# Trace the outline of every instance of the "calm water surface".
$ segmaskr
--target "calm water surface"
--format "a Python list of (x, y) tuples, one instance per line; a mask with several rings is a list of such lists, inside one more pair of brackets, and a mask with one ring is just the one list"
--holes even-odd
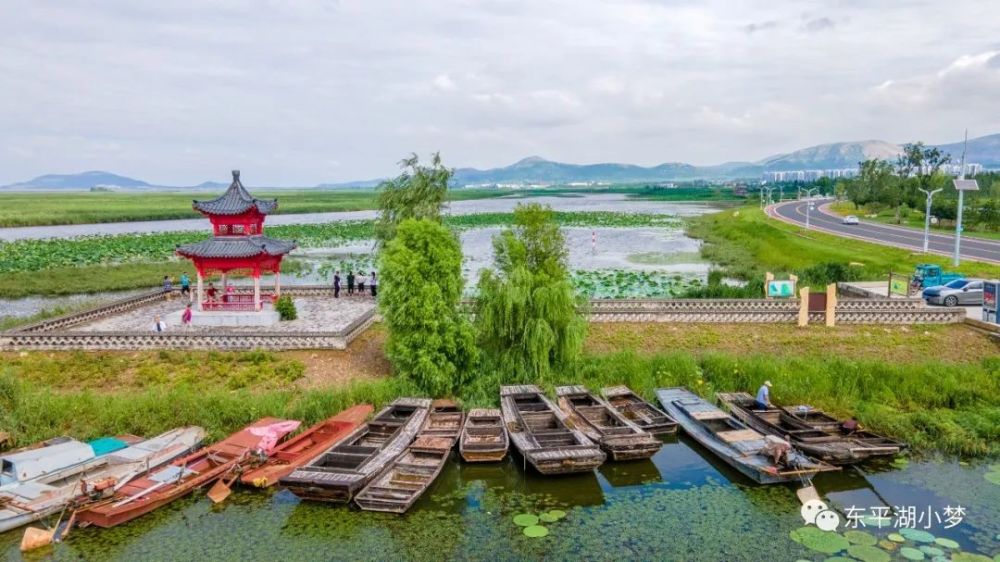
[[(590, 474), (547, 478), (522, 469), (519, 455), (499, 465), (470, 465), (452, 461), (428, 493), (404, 516), (369, 513), (346, 507), (300, 501), (287, 491), (238, 491), (222, 506), (214, 506), (200, 494), (177, 502), (136, 521), (111, 530), (87, 529), (74, 531), (66, 542), (24, 558), (30, 560), (286, 560), (715, 560), (738, 561), (824, 560), (829, 557), (790, 540), (789, 533), (802, 526), (798, 502), (790, 486), (755, 486), (686, 439), (667, 438), (666, 445), (651, 461), (606, 464)], [(949, 531), (935, 523), (929, 532), (958, 541), (962, 550), (992, 556), (1000, 552), (996, 536), (1000, 531), (1000, 486), (989, 484), (982, 476), (988, 467), (926, 461), (895, 470), (885, 463), (867, 464), (864, 470), (822, 475), (815, 482), (820, 492), (834, 507), (895, 505), (937, 509), (960, 504), (968, 511), (962, 523)], [(566, 510), (566, 518), (546, 525), (551, 534), (543, 538), (527, 538), (511, 520), (516, 513), (537, 513), (554, 509)], [(21, 533), (0, 534), (0, 550), (11, 560), (22, 559), (17, 547)], [(880, 539), (896, 529), (866, 529)], [(888, 556), (901, 561), (897, 550)], [(910, 540), (905, 546), (922, 546)]]

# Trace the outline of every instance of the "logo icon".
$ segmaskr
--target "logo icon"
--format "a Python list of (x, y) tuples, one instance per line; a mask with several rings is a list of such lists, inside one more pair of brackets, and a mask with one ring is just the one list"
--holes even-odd
[(818, 499), (812, 499), (804, 503), (800, 510), (801, 515), (806, 524), (814, 524), (820, 529), (824, 531), (835, 531), (840, 524), (840, 516), (836, 512), (832, 510), (822, 501)]

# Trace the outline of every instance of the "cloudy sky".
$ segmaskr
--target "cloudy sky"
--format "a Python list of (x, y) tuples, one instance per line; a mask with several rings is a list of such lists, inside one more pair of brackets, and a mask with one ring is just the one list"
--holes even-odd
[(260, 0), (137, 2), (133, 0), (4, 0), (0, 13), (0, 185), (41, 175), (101, 169), (171, 186), (226, 180), (231, 168), (242, 168), (247, 185), (304, 185), (392, 175), (401, 156), (440, 150), (448, 166), (496, 167), (532, 154), (567, 162), (621, 161), (647, 165), (670, 161), (708, 164), (731, 160), (749, 160), (824, 142), (861, 139), (956, 141), (967, 126), (971, 137), (1000, 132), (1000, 13), (995, 0), (690, 1), (686, 0)]

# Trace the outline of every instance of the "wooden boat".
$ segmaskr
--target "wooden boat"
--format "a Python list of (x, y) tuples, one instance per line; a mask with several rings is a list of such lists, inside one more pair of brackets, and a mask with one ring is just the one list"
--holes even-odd
[(279, 482), (301, 498), (322, 501), (346, 503), (376, 475), (404, 452), (424, 425), (432, 400), (419, 398), (399, 398), (381, 411), (370, 421), (357, 429), (336, 445), (326, 450), (307, 464), (280, 478)]
[(809, 455), (833, 464), (846, 464), (855, 463), (876, 456), (897, 454), (902, 450), (902, 444), (865, 431), (858, 431), (846, 436), (840, 432), (841, 422), (826, 414), (809, 408), (799, 410), (780, 408), (757, 409), (754, 397), (744, 392), (716, 394), (719, 401), (727, 407), (733, 415), (757, 431), (790, 440), (795, 447)]
[(142, 477), (134, 479), (120, 489), (108, 500), (83, 507), (76, 512), (76, 522), (82, 526), (91, 525), (108, 528), (130, 521), (188, 494), (198, 488), (212, 483), (218, 479), (236, 474), (243, 465), (252, 461), (264, 438), (254, 431), (285, 422), (276, 418), (266, 417), (218, 442), (177, 460)]
[(581, 432), (568, 426), (566, 415), (557, 407), (534, 385), (501, 386), (501, 410), (510, 438), (525, 460), (541, 473), (547, 475), (590, 471), (602, 464), (607, 455)]
[(361, 425), (373, 410), (371, 405), (365, 404), (351, 407), (338, 414), (307, 429), (294, 437), (279, 444), (270, 457), (263, 465), (244, 472), (240, 479), (243, 484), (263, 488), (276, 484), (280, 478), (289, 474), (296, 469), (306, 464), (324, 451), (334, 446), (349, 435)]
[(607, 402), (591, 393), (583, 386), (560, 386), (555, 389), (559, 405), (573, 423), (575, 427), (600, 446), (610, 457), (614, 461), (646, 459), (654, 455), (662, 446), (662, 442), (627, 419)]
[[(93, 501), (110, 495), (138, 476), (186, 454), (199, 445), (204, 436), (204, 429), (197, 427), (186, 427), (172, 430), (156, 437), (98, 457), (83, 470), (55, 471), (24, 484), (0, 493), (0, 533), (41, 519), (82, 501)], [(37, 453), (43, 451), (44, 447), (32, 450)]]
[(432, 404), (424, 427), (404, 453), (392, 462), (355, 496), (354, 501), (362, 510), (402, 513), (408, 510), (431, 485), (440, 473), (458, 439), (463, 426), (464, 415), (454, 402), (439, 399)]
[(630, 421), (651, 434), (658, 435), (676, 433), (678, 424), (664, 412), (635, 393), (625, 385), (602, 388), (601, 394), (609, 403), (613, 407)]
[(103, 456), (123, 449), (143, 440), (133, 435), (120, 437), (106, 437), (85, 443), (68, 437), (57, 437), (12, 451), (0, 457), (0, 491), (9, 491), (43, 478), (51, 480), (66, 478), (102, 465), (107, 460)]
[(479, 462), (500, 462), (506, 457), (509, 447), (509, 438), (499, 409), (473, 409), (467, 415), (460, 439), (459, 450), (462, 457), (466, 462), (474, 463)]
[(656, 391), (659, 400), (667, 413), (676, 420), (685, 432), (724, 461), (748, 477), (761, 484), (804, 482), (808, 481), (819, 472), (839, 469), (824, 462), (812, 459), (793, 448), (788, 452), (787, 457), (777, 464), (768, 453), (772, 441), (784, 442), (772, 436), (770, 440), (763, 435), (684, 388), (669, 388)]

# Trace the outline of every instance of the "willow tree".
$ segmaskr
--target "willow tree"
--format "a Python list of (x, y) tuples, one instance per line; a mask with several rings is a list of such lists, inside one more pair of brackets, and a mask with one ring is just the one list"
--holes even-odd
[(429, 219), (406, 219), (397, 225), (395, 235), (383, 248), (379, 261), (382, 284), (379, 294), (379, 306), (388, 330), (387, 355), (397, 373), (414, 381), (426, 392), (434, 396), (453, 394), (467, 378), (473, 365), (476, 353), (474, 332), (469, 321), (458, 309), (464, 286), (461, 247), (457, 236), (446, 227)]
[(400, 162), (402, 171), (399, 176), (383, 182), (377, 187), (379, 215), (376, 224), (376, 236), (381, 246), (395, 236), (397, 226), (406, 219), (428, 219), (440, 223), (442, 209), (446, 199), (448, 183), (454, 171), (443, 166), (439, 153), (433, 153), (430, 166), (420, 165), (418, 156), (414, 154)]
[(476, 324), (480, 345), (490, 366), (507, 382), (544, 380), (551, 373), (571, 365), (579, 357), (586, 331), (586, 323), (579, 311), (582, 301), (576, 296), (568, 271), (565, 241), (550, 208), (535, 204), (517, 206), (514, 212), (513, 226), (494, 237), (494, 270), (482, 270), (479, 278), (476, 308)]

